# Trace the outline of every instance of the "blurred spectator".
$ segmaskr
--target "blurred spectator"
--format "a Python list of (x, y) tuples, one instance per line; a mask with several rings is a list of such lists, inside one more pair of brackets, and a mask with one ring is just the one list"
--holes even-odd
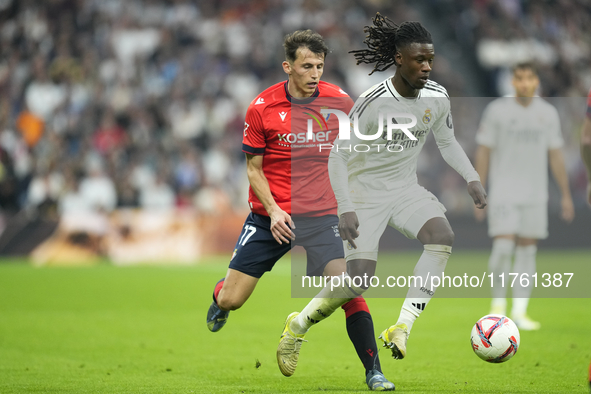
[(175, 194), (172, 188), (166, 183), (164, 174), (160, 174), (156, 179), (156, 181), (152, 184), (144, 187), (140, 192), (139, 200), (141, 208), (149, 210), (162, 211), (170, 211), (176, 206)]
[(34, 147), (38, 143), (41, 138), (43, 134), (44, 128), (44, 123), (42, 119), (38, 116), (31, 112), (25, 109), (19, 115), (16, 121), (17, 127), (23, 136), (24, 140), (28, 147)]
[(100, 125), (94, 134), (93, 139), (93, 146), (100, 154), (107, 154), (113, 151), (124, 147), (127, 142), (127, 137), (125, 131), (117, 123), (114, 115), (111, 111), (107, 110), (102, 117)]
[[(2, 182), (15, 183), (18, 207), (49, 196), (54, 201), (58, 196), (45, 185), (63, 183), (54, 172), (84, 173), (89, 163), (101, 157), (101, 165), (92, 164), (89, 176), (80, 181), (80, 196), (106, 212), (117, 206), (193, 206), (199, 211), (245, 207), (245, 170), (241, 144), (245, 110), (254, 96), (264, 88), (284, 80), (282, 38), (287, 33), (300, 28), (314, 28), (324, 36), (332, 52), (327, 56), (323, 79), (338, 84), (354, 98), (368, 86), (386, 77), (378, 72), (369, 78), (367, 67), (357, 66), (348, 51), (363, 47), (363, 28), (378, 11), (398, 22), (406, 20), (425, 20), (411, 1), (393, 2), (367, 0), (332, 2), (323, 0), (246, 2), (237, 0), (212, 1), (168, 0), (54, 0), (45, 2), (29, 0), (4, 0), (0, 12), (0, 146), (4, 148)], [(566, 1), (536, 2), (522, 0), (430, 1), (425, 9), (437, 16), (428, 28), (447, 34), (447, 41), (440, 45), (433, 78), (456, 96), (464, 95), (469, 84), (454, 63), (466, 58), (445, 58), (454, 46), (463, 54), (477, 54), (473, 60), (477, 75), (487, 75), (490, 82), (475, 94), (495, 96), (503, 91), (505, 68), (527, 56), (541, 62), (542, 95), (585, 96), (584, 87), (591, 85), (591, 14), (585, 2)], [(447, 171), (431, 143), (425, 150), (426, 163), (420, 171), (434, 193), (444, 192), (449, 210), (470, 211), (454, 190), (459, 184)], [(459, 141), (471, 151), (474, 129), (457, 129)], [(3, 196), (9, 190), (14, 205), (14, 189), (2, 189)], [(467, 109), (466, 113), (478, 118), (480, 114)], [(148, 197), (146, 189), (159, 193)]]
[(79, 190), (80, 195), (90, 207), (94, 210), (105, 212), (111, 212), (116, 206), (117, 202), (117, 198), (115, 186), (110, 177), (103, 172), (102, 165), (97, 161), (93, 161), (88, 164), (88, 175), (80, 181)]
[(27, 196), (27, 202), (29, 206), (36, 208), (41, 216), (51, 215), (55, 217), (57, 213), (57, 204), (64, 187), (64, 179), (62, 174), (54, 169), (53, 165), (48, 169), (43, 168), (38, 171), (36, 176), (32, 180), (29, 185)]

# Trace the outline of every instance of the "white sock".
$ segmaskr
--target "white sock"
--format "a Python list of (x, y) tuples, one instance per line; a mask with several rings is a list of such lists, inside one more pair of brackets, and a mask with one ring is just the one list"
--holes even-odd
[[(501, 238), (494, 239), (488, 267), (489, 271), (493, 274), (493, 282), (491, 308), (499, 307), (506, 308), (506, 285), (508, 278), (508, 273), (511, 265), (511, 261), (515, 247), (515, 241), (511, 239)], [(505, 286), (503, 286), (502, 278), (499, 276), (504, 274)]]
[[(349, 276), (345, 274), (345, 276), (336, 277), (343, 279), (339, 281), (338, 285), (331, 290), (331, 281), (328, 282), (326, 287), (321, 290), (318, 295), (309, 302), (295, 319), (293, 319), (290, 325), (290, 329), (296, 334), (305, 334), (311, 326), (323, 320), (332, 314), (334, 311), (347, 302), (363, 293), (365, 289), (355, 286), (351, 281)], [(332, 282), (335, 286), (338, 283)]]
[[(512, 315), (518, 316), (526, 314), (528, 303), (533, 287), (533, 281), (531, 277), (536, 272), (536, 261), (537, 245), (528, 245), (526, 246), (517, 246), (515, 253), (514, 271), (520, 275), (517, 277), (513, 291), (514, 299), (513, 297)], [(520, 280), (521, 274), (526, 274), (529, 281), (528, 286), (520, 286)]]
[(436, 289), (428, 278), (436, 276), (441, 277), (452, 250), (452, 246), (428, 244), (424, 246), (424, 250), (413, 271), (413, 276), (417, 276), (422, 278), (422, 284), (418, 281), (417, 286), (409, 287), (406, 298), (401, 309), (397, 324), (403, 323), (407, 325), (409, 333), (415, 320), (425, 308), (433, 296)]

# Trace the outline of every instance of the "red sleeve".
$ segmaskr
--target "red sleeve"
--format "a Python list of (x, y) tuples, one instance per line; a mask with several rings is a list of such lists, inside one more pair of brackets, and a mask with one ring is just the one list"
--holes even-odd
[(587, 117), (591, 118), (591, 91), (590, 89), (587, 102), (587, 106), (586, 113)]
[(347, 114), (349, 114), (354, 104), (353, 100), (349, 97), (346, 97), (344, 104), (343, 102), (344, 108), (344, 112)]
[(247, 109), (243, 134), (243, 142), (242, 151), (249, 154), (256, 155), (261, 155), (265, 154), (266, 142), (262, 118), (260, 112), (252, 108), (252, 106)]

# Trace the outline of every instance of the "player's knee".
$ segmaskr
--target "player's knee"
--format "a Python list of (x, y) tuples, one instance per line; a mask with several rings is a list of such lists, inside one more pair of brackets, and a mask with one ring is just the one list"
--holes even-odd
[(369, 288), (368, 284), (371, 277), (375, 275), (376, 263), (375, 261), (363, 259), (356, 260), (352, 260), (348, 263), (347, 268), (348, 275), (351, 277), (355, 285), (357, 293), (361, 294)]
[(230, 296), (225, 296), (224, 294), (220, 294), (220, 296), (218, 296), (217, 303), (218, 305), (222, 310), (229, 311), (237, 310), (238, 309), (244, 304), (245, 300), (241, 300), (236, 297)]
[(452, 246), (455, 239), (455, 235), (452, 229), (448, 227), (449, 228), (443, 229), (433, 234), (432, 235), (431, 240), (431, 244), (443, 245)]
[(452, 246), (455, 240), (455, 234), (451, 228), (449, 228), (448, 231), (445, 236), (444, 241), (446, 243), (442, 243), (445, 245)]

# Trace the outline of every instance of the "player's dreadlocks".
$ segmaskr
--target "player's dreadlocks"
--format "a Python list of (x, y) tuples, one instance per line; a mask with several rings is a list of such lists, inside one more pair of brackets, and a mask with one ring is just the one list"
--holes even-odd
[(414, 43), (432, 43), (431, 34), (418, 22), (404, 22), (400, 25), (398, 25), (388, 18), (383, 16), (378, 12), (373, 20), (373, 26), (365, 26), (364, 32), (368, 34), (363, 42), (367, 45), (368, 49), (350, 51), (349, 53), (353, 53), (357, 61), (357, 64), (363, 63), (370, 64), (375, 63), (375, 66), (369, 75), (376, 71), (383, 71), (396, 64), (395, 57), (396, 52), (402, 47)]

